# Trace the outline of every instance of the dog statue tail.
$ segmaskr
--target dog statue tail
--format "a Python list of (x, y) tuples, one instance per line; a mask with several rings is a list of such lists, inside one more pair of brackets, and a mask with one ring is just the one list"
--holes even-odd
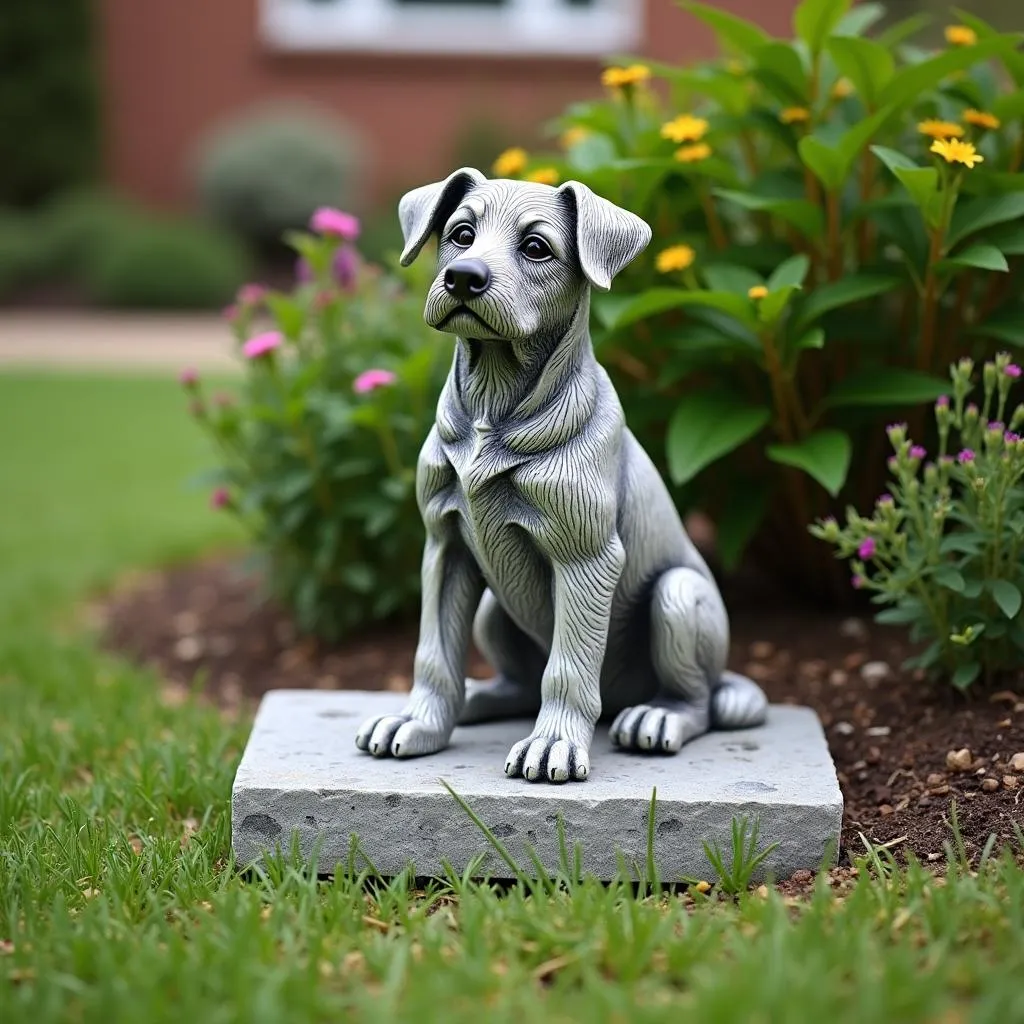
[(747, 677), (731, 671), (723, 671), (718, 684), (713, 693), (711, 703), (711, 718), (712, 728), (724, 730), (741, 729), (762, 725), (767, 720), (768, 699), (759, 685)]

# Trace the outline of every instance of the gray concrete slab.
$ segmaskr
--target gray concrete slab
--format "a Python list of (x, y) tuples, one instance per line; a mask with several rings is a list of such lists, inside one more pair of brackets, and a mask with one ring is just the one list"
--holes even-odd
[(728, 851), (732, 820), (745, 815), (760, 822), (761, 847), (777, 843), (764, 868), (781, 879), (802, 868), (815, 869), (838, 843), (843, 799), (819, 719), (808, 707), (773, 706), (766, 726), (746, 731), (712, 733), (689, 744), (675, 757), (631, 755), (612, 750), (605, 726), (599, 727), (592, 750), (592, 773), (588, 781), (556, 785), (506, 778), (502, 771), (509, 748), (531, 731), (530, 720), (493, 723), (457, 729), (447, 750), (428, 757), (407, 760), (377, 759), (355, 749), (356, 727), (370, 714), (398, 713), (406, 698), (401, 693), (274, 691), (264, 697), (234, 783), (232, 803), (233, 844), (239, 863), (249, 864), (278, 847), (289, 849), (295, 836), (305, 859), (319, 846), (318, 867), (324, 874), (348, 858), (353, 833), (374, 865), (387, 876), (411, 863), (420, 875), (442, 874), (445, 860), (461, 872), (475, 855), (485, 854), (484, 871), (495, 879), (512, 874), (440, 781), (445, 780), (498, 836), (521, 867), (529, 871), (528, 843), (551, 871), (558, 866), (557, 819), (561, 814), (569, 847), (581, 843), (584, 870), (606, 880), (616, 877), (620, 852), (629, 864), (644, 864), (650, 798), (656, 787), (655, 854), (663, 880), (714, 877), (703, 850), (705, 840)]

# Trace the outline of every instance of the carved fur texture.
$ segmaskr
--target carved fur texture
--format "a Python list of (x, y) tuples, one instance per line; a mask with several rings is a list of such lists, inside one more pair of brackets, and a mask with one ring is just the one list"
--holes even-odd
[[(558, 186), (487, 178), (466, 167), (404, 196), (399, 206), (407, 264), (437, 234), (439, 270), (426, 298), (425, 321), (456, 338), (453, 363), (418, 464), (417, 496), (426, 531), (422, 571), (422, 611), (412, 693), (401, 715), (370, 719), (357, 731), (357, 746), (378, 757), (427, 755), (446, 746), (455, 725), (512, 717), (535, 717), (534, 729), (511, 749), (503, 767), (507, 775), (554, 782), (585, 779), (590, 773), (590, 745), (598, 721), (609, 720), (612, 740), (623, 751), (669, 755), (710, 728), (741, 728), (764, 723), (768, 702), (755, 682), (725, 670), (729, 641), (728, 615), (711, 572), (687, 535), (663, 481), (629, 429), (613, 384), (594, 356), (588, 328), (590, 289), (608, 289), (615, 275), (641, 252), (652, 236), (648, 224), (574, 181)], [(465, 661), (471, 634), (498, 674), (492, 681), (466, 680)]]

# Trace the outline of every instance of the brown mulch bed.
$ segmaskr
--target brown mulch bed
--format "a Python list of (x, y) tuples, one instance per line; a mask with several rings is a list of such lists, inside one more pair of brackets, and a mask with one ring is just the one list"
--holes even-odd
[[(1016, 753), (1024, 761), (1024, 678), (1005, 683), (1003, 689), (966, 700), (948, 687), (933, 686), (898, 668), (908, 653), (899, 633), (865, 621), (790, 605), (756, 586), (731, 586), (726, 593), (733, 620), (732, 666), (758, 680), (775, 702), (807, 704), (822, 718), (846, 801), (842, 846), (844, 863), (865, 850), (858, 834), (927, 862), (942, 860), (951, 800), (955, 800), (967, 851), (977, 854), (993, 832), (1000, 842), (1013, 842), (1013, 821), (1024, 828), (1024, 765), (1010, 767)], [(133, 578), (94, 608), (107, 648), (153, 666), (179, 695), (200, 673), (206, 690), (222, 704), (234, 708), (272, 688), (408, 689), (416, 638), (416, 624), (374, 628), (335, 648), (300, 637), (282, 609), (260, 600), (258, 583), (229, 560), (215, 559)], [(487, 663), (474, 651), (468, 673), (487, 677)]]

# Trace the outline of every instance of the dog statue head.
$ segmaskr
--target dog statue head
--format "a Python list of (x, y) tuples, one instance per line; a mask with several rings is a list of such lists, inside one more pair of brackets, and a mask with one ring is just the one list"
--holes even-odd
[(602, 198), (577, 180), (557, 186), (505, 179), (488, 180), (478, 169), (462, 168), (441, 181), (412, 190), (401, 199), (398, 210), (405, 243), (401, 264), (410, 265), (432, 234), (439, 235), (438, 272), (428, 294), (423, 318), (434, 328), (466, 338), (499, 341), (518, 341), (551, 331), (564, 332), (589, 287), (608, 291), (613, 278), (647, 246), (652, 231), (642, 219)]

